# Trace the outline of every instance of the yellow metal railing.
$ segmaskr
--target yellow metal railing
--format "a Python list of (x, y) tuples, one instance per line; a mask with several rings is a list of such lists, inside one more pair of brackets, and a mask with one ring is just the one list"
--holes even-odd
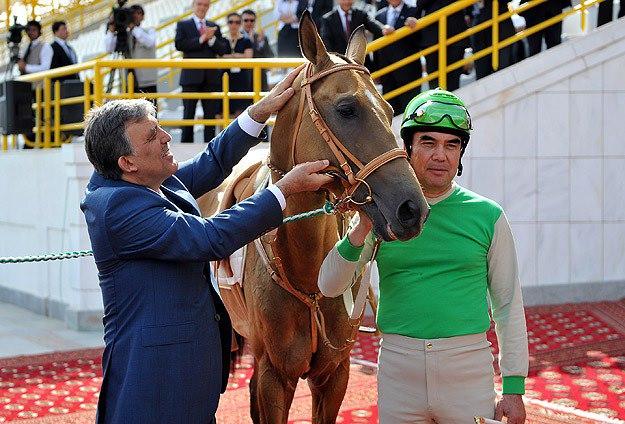
[[(366, 52), (373, 52), (390, 45), (400, 39), (405, 37), (430, 25), (437, 24), (439, 37), (438, 43), (372, 73), (372, 78), (378, 78), (434, 52), (439, 51), (439, 59), (438, 70), (387, 93), (383, 97), (388, 100), (393, 98), (420, 86), (425, 82), (438, 78), (440, 88), (447, 88), (446, 76), (448, 72), (455, 70), (492, 53), (492, 66), (496, 71), (499, 67), (499, 50), (508, 46), (560, 21), (573, 14), (580, 13), (581, 19), (580, 24), (583, 31), (586, 27), (587, 15), (587, 9), (605, 0), (582, 0), (579, 4), (548, 20), (519, 32), (514, 35), (503, 40), (499, 40), (499, 23), (509, 18), (514, 14), (523, 12), (549, 0), (533, 0), (505, 13), (499, 14), (499, 0), (493, 0), (493, 9), (492, 18), (478, 25), (472, 27), (452, 37), (447, 38), (447, 18), (451, 15), (460, 11), (474, 4), (477, 0), (460, 0), (418, 20), (415, 28), (404, 27), (395, 31), (368, 44)], [(492, 34), (492, 45), (482, 50), (473, 53), (471, 57), (447, 64), (446, 47), (490, 27)]]
[[(198, 119), (160, 120), (161, 125), (174, 127), (196, 125), (214, 125), (225, 126), (233, 119), (230, 112), (230, 99), (250, 99), (254, 102), (258, 101), (264, 94), (261, 87), (263, 69), (280, 68), (291, 68), (304, 63), (304, 59), (149, 59), (108, 60), (104, 59), (92, 61), (44, 72), (17, 77), (20, 81), (39, 82), (35, 91), (35, 126), (33, 130), (36, 139), (25, 141), (30, 147), (41, 148), (59, 147), (63, 142), (63, 131), (83, 129), (83, 117), (93, 105), (102, 105), (106, 100), (139, 98), (154, 99), (164, 98), (179, 99), (222, 99), (222, 110), (221, 117), (213, 119)], [(252, 92), (233, 92), (229, 90), (228, 74), (224, 73), (222, 91), (207, 93), (178, 92), (156, 93), (135, 93), (132, 72), (124, 85), (126, 88), (121, 93), (106, 93), (105, 88), (105, 72), (114, 69), (138, 69), (141, 68), (200, 69), (219, 69), (238, 68), (252, 70)], [(84, 95), (75, 97), (62, 99), (60, 95), (60, 84), (57, 80), (52, 85), (52, 79), (76, 73), (81, 71), (93, 71), (93, 78), (86, 78), (84, 82)], [(77, 116), (76, 122), (61, 125), (60, 116), (61, 106), (83, 104), (83, 116)], [(2, 150), (8, 150), (8, 137), (2, 138)]]
[[(37, 74), (19, 77), (21, 81), (42, 82), (41, 87), (36, 90), (35, 121), (35, 139), (31, 144), (36, 147), (53, 147), (62, 143), (60, 134), (64, 131), (82, 128), (82, 122), (62, 125), (56, 120), (51, 128), (51, 117), (54, 110), (56, 117), (62, 105), (83, 103), (85, 114), (92, 103), (101, 104), (107, 99), (122, 98), (199, 98), (222, 99), (224, 113), (221, 118), (208, 120), (166, 120), (161, 123), (168, 126), (181, 126), (197, 124), (212, 125), (225, 125), (230, 121), (229, 104), (230, 99), (259, 99), (261, 95), (261, 73), (263, 69), (292, 67), (304, 61), (300, 59), (212, 59), (183, 59), (176, 58), (179, 53), (171, 49), (167, 54), (168, 59), (112, 60), (101, 59)], [(372, 73), (372, 77), (378, 78), (438, 50), (439, 54), (439, 67), (437, 71), (394, 90), (384, 94), (384, 98), (391, 99), (419, 86), (424, 82), (438, 78), (440, 87), (446, 87), (446, 74), (484, 56), (492, 54), (492, 67), (498, 69), (498, 51), (575, 13), (580, 13), (581, 19), (580, 25), (585, 28), (588, 8), (597, 4), (603, 0), (586, 0), (561, 14), (503, 40), (499, 39), (498, 24), (513, 14), (522, 12), (548, 0), (534, 0), (515, 10), (498, 14), (498, 0), (493, 0), (493, 18), (452, 37), (446, 38), (447, 17), (473, 4), (476, 0), (460, 0), (418, 20), (415, 29), (405, 27), (368, 44), (367, 52), (379, 50), (408, 35), (434, 24), (439, 26), (439, 42), (400, 61)], [(104, 89), (104, 78), (111, 69), (131, 69), (148, 67), (165, 68), (170, 70), (168, 78), (172, 79), (173, 72), (182, 69), (224, 69), (235, 67), (253, 70), (253, 92), (229, 92), (228, 75), (224, 75), (224, 87), (221, 93), (162, 93), (134, 94), (132, 81), (122, 80), (120, 93), (106, 93)], [(492, 45), (475, 53), (468, 58), (447, 65), (446, 50), (440, 46), (448, 46), (481, 31), (490, 29), (492, 33)], [(50, 83), (53, 78), (78, 72), (85, 71), (94, 76), (85, 80), (85, 96), (69, 99), (60, 99), (58, 89)], [(234, 6), (232, 10), (239, 10), (255, 0), (243, 0)], [(3, 137), (2, 144), (3, 150), (8, 148), (8, 140)], [(215, 18), (227, 16), (226, 12)], [(93, 81), (93, 93), (89, 92)]]

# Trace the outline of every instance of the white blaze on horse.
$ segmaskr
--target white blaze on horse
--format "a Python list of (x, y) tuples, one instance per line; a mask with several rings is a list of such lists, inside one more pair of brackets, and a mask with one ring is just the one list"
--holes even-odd
[[(409, 239), (419, 234), (428, 213), (428, 207), (417, 180), (403, 150), (398, 148), (391, 129), (392, 109), (376, 90), (364, 63), (366, 43), (365, 31), (361, 26), (352, 34), (345, 56), (327, 52), (308, 13), (304, 13), (300, 25), (300, 46), (309, 63), (294, 82), (295, 94), (277, 116), (267, 160), (243, 171), (233, 179), (222, 200), (221, 210), (250, 195), (269, 181), (276, 181), (296, 164), (321, 159), (330, 159), (329, 172), (336, 176), (335, 183), (315, 193), (302, 193), (289, 197), (285, 213), (286, 217), (322, 207), (328, 198), (350, 204), (373, 219), (375, 235), (386, 241)], [(251, 414), (254, 423), (286, 423), (298, 379), (307, 378), (312, 394), (314, 423), (334, 423), (346, 390), (349, 374), (349, 354), (360, 319), (351, 321), (341, 298), (324, 298), (318, 290), (317, 279), (321, 262), (339, 238), (339, 218), (335, 215), (323, 215), (285, 224), (246, 248), (239, 261), (244, 265), (239, 272), (243, 285), (229, 285), (220, 277), (220, 289), (236, 330), (250, 344), (254, 357), (254, 373), (250, 382)], [(357, 283), (352, 289), (355, 294), (358, 289)]]

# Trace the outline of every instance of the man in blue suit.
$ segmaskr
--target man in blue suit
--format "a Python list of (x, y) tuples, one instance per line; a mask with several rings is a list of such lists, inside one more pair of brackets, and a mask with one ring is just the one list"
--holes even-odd
[(170, 135), (158, 125), (152, 104), (144, 100), (115, 100), (91, 112), (85, 126), (85, 150), (95, 169), (82, 204), (98, 270), (104, 305), (104, 328), (103, 379), (97, 414), (97, 423), (167, 423), (204, 424), (213, 423), (220, 393), (225, 390), (228, 376), (231, 327), (227, 313), (211, 282), (207, 262), (224, 258), (267, 231), (281, 225), (286, 196), (299, 192), (316, 190), (331, 181), (331, 177), (316, 173), (329, 165), (327, 160), (298, 165), (274, 185), (212, 218), (202, 218), (195, 199), (220, 184), (249, 149), (264, 138), (264, 122), (294, 94), (291, 85), (299, 68), (277, 85), (265, 98), (245, 111), (193, 159), (178, 164), (169, 151)]

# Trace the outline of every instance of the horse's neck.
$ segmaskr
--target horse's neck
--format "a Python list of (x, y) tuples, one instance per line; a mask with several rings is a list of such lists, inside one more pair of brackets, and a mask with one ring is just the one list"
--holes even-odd
[[(277, 242), (278, 254), (282, 260), (289, 281), (293, 287), (307, 293), (314, 293), (318, 291), (317, 280), (318, 273), (324, 258), (328, 251), (333, 247), (337, 240), (337, 226), (336, 217), (332, 215), (324, 215), (313, 218), (307, 218), (282, 225), (278, 231)], [(302, 193), (290, 198), (284, 216), (289, 216), (316, 209), (323, 206), (325, 198), (323, 194), (315, 193)]]

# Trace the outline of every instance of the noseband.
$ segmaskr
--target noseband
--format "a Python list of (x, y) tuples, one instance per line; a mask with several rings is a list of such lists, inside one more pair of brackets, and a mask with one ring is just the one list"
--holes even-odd
[[(308, 63), (304, 71), (304, 76), (300, 85), (304, 95), (300, 95), (299, 106), (294, 128), (291, 146), (291, 161), (295, 167), (295, 147), (299, 130), (302, 123), (304, 106), (308, 104), (308, 112), (317, 130), (326, 142), (339, 163), (344, 176), (337, 172), (328, 172), (340, 177), (345, 189), (338, 202), (345, 203), (350, 202), (361, 206), (372, 201), (372, 191), (365, 178), (383, 165), (397, 158), (407, 158), (406, 150), (399, 148), (394, 148), (378, 156), (365, 165), (345, 147), (328, 126), (318, 111), (312, 95), (311, 84), (331, 74), (342, 71), (353, 70), (369, 75), (369, 70), (365, 67), (356, 63), (339, 64), (313, 75), (313, 63)], [(360, 184), (364, 184), (368, 190), (368, 194), (362, 202), (354, 200), (352, 196)], [(355, 174), (350, 163), (358, 169)]]

